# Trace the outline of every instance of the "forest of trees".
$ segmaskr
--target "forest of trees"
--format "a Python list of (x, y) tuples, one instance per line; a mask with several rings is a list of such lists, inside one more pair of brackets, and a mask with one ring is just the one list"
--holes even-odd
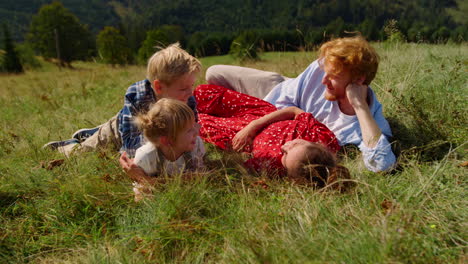
[[(198, 56), (205, 56), (232, 53), (255, 57), (256, 50), (298, 50), (310, 48), (331, 37), (342, 36), (345, 32), (360, 31), (368, 40), (383, 41), (391, 38), (402, 41), (438, 43), (447, 41), (462, 42), (468, 38), (467, 20), (468, 0), (407, 0), (403, 1), (387, 0), (224, 0), (135, 0), (89, 0), (84, 5), (82, 0), (61, 0), (59, 5), (73, 16), (70, 21), (78, 21), (80, 25), (74, 25), (76, 31), (80, 31), (83, 37), (61, 37), (61, 42), (80, 39), (80, 48), (87, 50), (75, 50), (77, 59), (116, 53), (105, 49), (109, 45), (101, 45), (107, 41), (102, 37), (107, 36), (118, 39), (120, 48), (125, 43), (124, 50), (130, 50), (131, 55), (120, 56), (120, 60), (101, 58), (105, 61), (114, 63), (125, 63), (144, 62), (148, 55), (152, 53), (155, 45), (164, 45), (173, 41), (178, 41), (190, 52)], [(43, 7), (53, 5), (51, 1), (41, 0), (3, 0), (0, 4), (0, 23), (6, 23), (11, 30), (11, 34), (16, 42), (30, 41), (36, 53), (53, 57), (57, 50), (42, 50), (35, 39), (43, 34), (36, 22)], [(50, 27), (43, 32), (48, 32), (48, 46), (56, 46), (54, 30)], [(96, 39), (102, 30), (106, 30), (106, 34), (101, 34), (100, 45), (96, 45)]]

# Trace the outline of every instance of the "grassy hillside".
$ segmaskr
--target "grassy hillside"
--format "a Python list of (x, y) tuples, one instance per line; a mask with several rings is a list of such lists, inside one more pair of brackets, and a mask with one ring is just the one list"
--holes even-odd
[[(366, 171), (356, 151), (348, 148), (341, 156), (357, 184), (353, 190), (344, 194), (313, 190), (281, 180), (272, 180), (245, 170), (239, 164), (240, 156), (209, 148), (209, 172), (190, 180), (176, 177), (157, 187), (154, 198), (137, 204), (133, 200), (130, 182), (118, 166), (118, 154), (110, 152), (90, 153), (65, 159), (61, 155), (41, 148), (47, 141), (68, 138), (76, 129), (98, 125), (116, 114), (121, 107), (126, 88), (133, 82), (145, 78), (145, 68), (134, 66), (118, 68), (92, 63), (75, 63), (76, 70), (61, 70), (46, 64), (41, 70), (19, 75), (1, 75), (0, 92), (0, 263), (200, 263), (463, 263), (467, 261), (467, 181), (466, 154), (468, 135), (467, 109), (468, 45), (376, 44), (382, 60), (378, 75), (372, 86), (384, 106), (384, 113), (391, 123), (396, 138), (395, 145), (402, 151), (399, 160), (400, 167), (394, 174), (378, 174)], [(314, 53), (266, 53), (262, 61), (243, 64), (250, 67), (275, 71), (294, 78), (316, 57)], [(202, 58), (203, 67), (219, 63), (240, 64), (228, 56)], [(60, 166), (51, 161), (64, 159)], [(204, 83), (202, 74), (197, 83)]]

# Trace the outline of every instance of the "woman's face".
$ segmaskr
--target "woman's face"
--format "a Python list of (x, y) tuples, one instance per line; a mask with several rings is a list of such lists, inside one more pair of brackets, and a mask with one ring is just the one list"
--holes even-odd
[(321, 148), (321, 144), (314, 143), (301, 139), (296, 139), (285, 143), (281, 148), (283, 155), (281, 161), (282, 165), (284, 166), (288, 173), (290, 175), (294, 174), (299, 168), (303, 163), (304, 157), (308, 151), (310, 152), (310, 147), (317, 148)]

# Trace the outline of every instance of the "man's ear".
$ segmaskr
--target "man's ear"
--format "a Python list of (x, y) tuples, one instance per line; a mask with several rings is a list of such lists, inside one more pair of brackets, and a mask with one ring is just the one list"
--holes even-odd
[(156, 94), (156, 95), (160, 95), (162, 93), (162, 89), (161, 82), (158, 80), (154, 80), (153, 84), (153, 88)]

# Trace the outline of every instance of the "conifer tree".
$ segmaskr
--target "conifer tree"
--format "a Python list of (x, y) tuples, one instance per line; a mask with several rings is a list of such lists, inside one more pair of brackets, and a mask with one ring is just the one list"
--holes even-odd
[(4, 23), (3, 27), (4, 37), (4, 50), (5, 52), (3, 60), (3, 67), (2, 67), (6, 72), (19, 73), (23, 72), (23, 67), (20, 61), (19, 55), (16, 49), (7, 26)]

